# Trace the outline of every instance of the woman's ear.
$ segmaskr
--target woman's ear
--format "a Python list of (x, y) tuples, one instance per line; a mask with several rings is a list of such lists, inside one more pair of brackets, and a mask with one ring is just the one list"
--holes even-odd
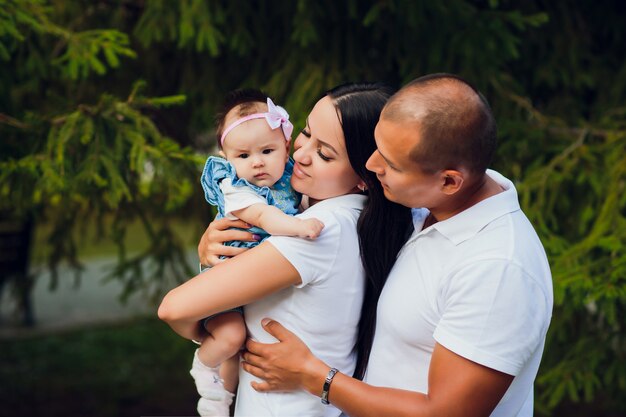
[(444, 194), (448, 195), (452, 195), (459, 191), (462, 187), (464, 182), (464, 175), (461, 171), (453, 170), (445, 170), (442, 174), (442, 190)]
[(357, 188), (363, 193), (367, 190), (367, 186), (363, 180), (362, 180), (357, 184)]

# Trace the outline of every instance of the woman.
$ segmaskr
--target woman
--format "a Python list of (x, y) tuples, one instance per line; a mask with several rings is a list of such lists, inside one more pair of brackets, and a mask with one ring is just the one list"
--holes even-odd
[[(308, 197), (309, 208), (299, 215), (304, 218), (316, 217), (326, 225), (318, 240), (274, 236), (257, 247), (224, 262), (173, 290), (164, 298), (158, 314), (181, 336), (191, 339), (203, 338), (197, 322), (204, 317), (240, 305), (245, 304), (245, 317), (250, 337), (265, 342), (271, 341), (260, 325), (261, 318), (272, 317), (286, 324), (309, 345), (316, 355), (335, 364), (342, 372), (362, 377), (372, 341), (375, 306), (380, 290), (400, 248), (406, 240), (411, 223), (410, 210), (385, 200), (381, 186), (374, 175), (365, 169), (365, 163), (375, 148), (373, 132), (381, 110), (392, 91), (378, 84), (348, 84), (331, 90), (317, 102), (307, 119), (307, 124), (294, 143), (294, 173), (291, 181), (293, 188)], [(240, 370), (240, 381), (235, 415), (294, 415), (305, 416), (338, 415), (338, 410), (326, 410), (317, 397), (304, 392), (269, 394), (258, 394), (251, 388), (252, 376)], [(246, 240), (246, 232), (224, 231), (222, 236), (239, 240)], [(225, 247), (219, 255), (237, 255), (237, 249)], [(223, 223), (206, 232), (225, 227)]]

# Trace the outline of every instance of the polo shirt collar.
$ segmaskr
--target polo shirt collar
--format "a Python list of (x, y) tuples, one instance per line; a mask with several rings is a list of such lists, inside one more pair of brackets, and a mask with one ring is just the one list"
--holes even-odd
[[(448, 239), (454, 244), (457, 245), (471, 238), (491, 222), (504, 215), (520, 210), (517, 192), (512, 182), (497, 172), (492, 170), (487, 170), (487, 175), (498, 183), (504, 190), (504, 191), (486, 199), (463, 211), (448, 219), (436, 223), (424, 230), (423, 233), (427, 233), (431, 230), (436, 230)], [(429, 213), (427, 209), (413, 209), (414, 225), (417, 231), (421, 230), (422, 225)]]

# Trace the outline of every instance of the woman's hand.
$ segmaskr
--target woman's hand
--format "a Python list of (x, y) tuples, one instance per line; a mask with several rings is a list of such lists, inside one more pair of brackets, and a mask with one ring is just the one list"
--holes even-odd
[(264, 329), (278, 340), (278, 343), (264, 344), (248, 339), (246, 346), (247, 351), (243, 355), (243, 370), (263, 380), (261, 383), (252, 382), (252, 387), (258, 392), (273, 391), (292, 391), (300, 389), (304, 389), (316, 395), (321, 394), (325, 377), (329, 369), (322, 361), (315, 357), (301, 339), (286, 329), (280, 323), (265, 318), (262, 323)]
[(259, 236), (248, 232), (230, 228), (237, 228), (246, 229), (252, 226), (240, 220), (232, 220), (225, 218), (212, 221), (202, 236), (198, 246), (198, 254), (201, 265), (213, 266), (223, 260), (219, 256), (233, 257), (243, 252), (248, 249), (222, 245), (225, 242), (236, 240), (239, 241), (254, 241), (259, 240)]

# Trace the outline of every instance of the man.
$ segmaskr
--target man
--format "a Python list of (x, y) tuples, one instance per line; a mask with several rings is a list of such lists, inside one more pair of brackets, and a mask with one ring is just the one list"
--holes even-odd
[(255, 385), (258, 391), (304, 389), (327, 400), (350, 416), (531, 416), (533, 411), (533, 382), (537, 373), (552, 309), (551, 275), (544, 250), (534, 230), (521, 210), (513, 184), (496, 172), (487, 170), (496, 146), (496, 127), (490, 108), (480, 93), (463, 80), (453, 75), (437, 74), (417, 79), (400, 90), (385, 106), (375, 132), (377, 148), (366, 167), (376, 173), (389, 199), (414, 209), (415, 231), (401, 252), (382, 292), (378, 305), (376, 333), (364, 382), (336, 372), (312, 355), (299, 339), (276, 322), (266, 320), (263, 326), (281, 342), (267, 346), (249, 340), (243, 369), (266, 381)]

